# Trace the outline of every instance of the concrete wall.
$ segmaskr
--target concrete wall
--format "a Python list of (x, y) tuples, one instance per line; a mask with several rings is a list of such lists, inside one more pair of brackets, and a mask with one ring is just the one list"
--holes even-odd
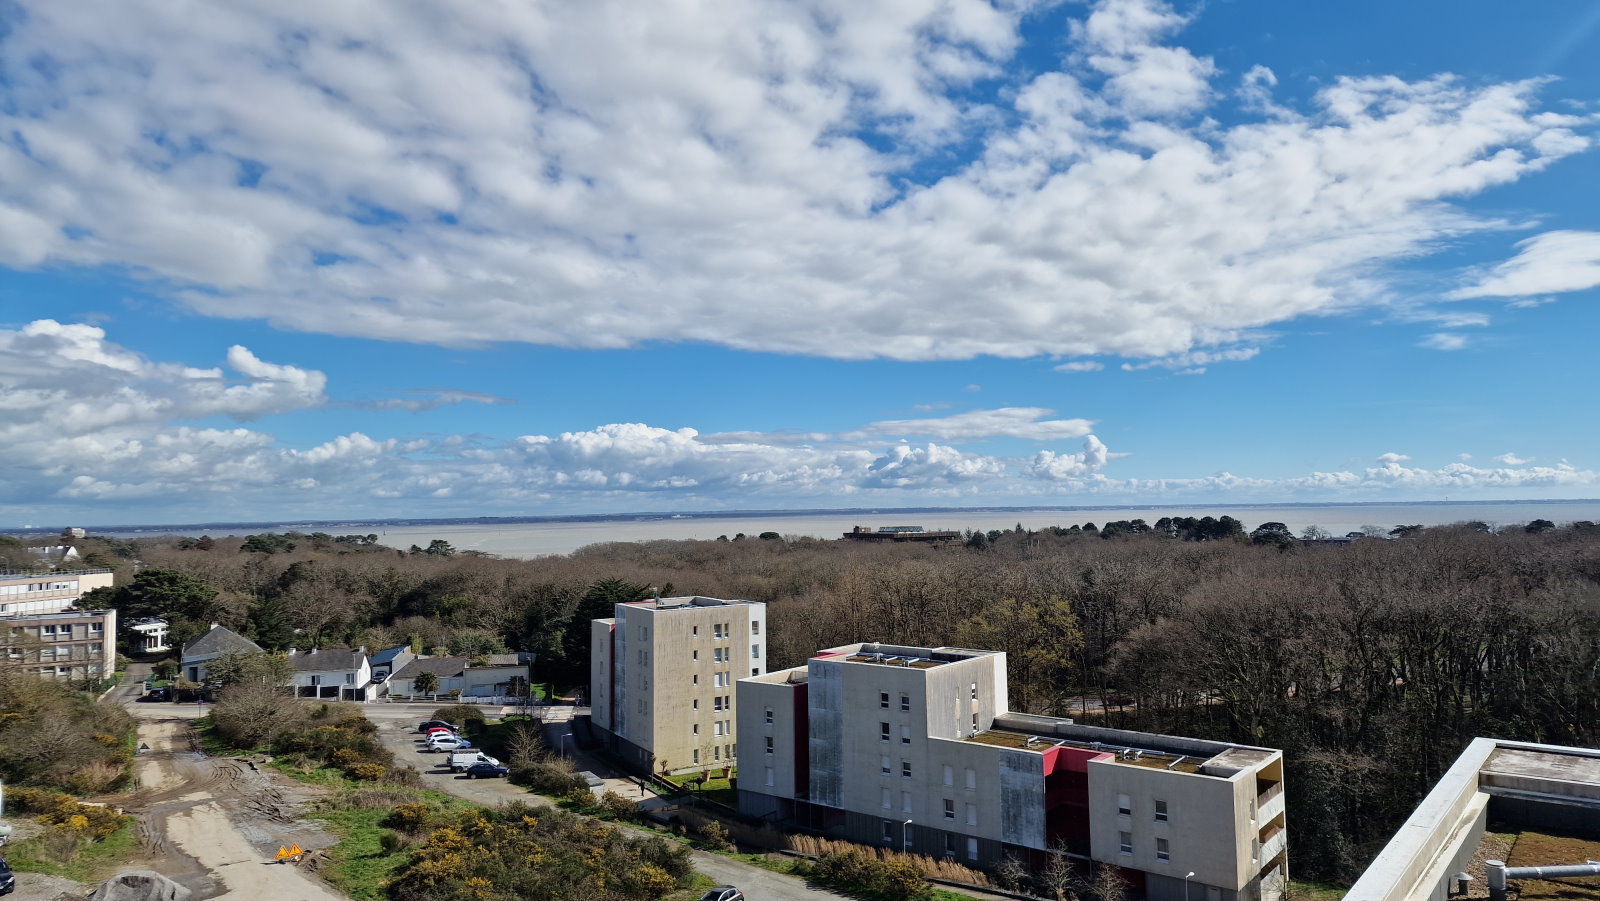
[[(809, 736), (801, 732), (805, 725), (803, 718), (797, 723), (796, 695), (806, 690), (806, 683), (791, 684), (787, 681), (790, 673), (805, 673), (804, 667), (745, 679), (737, 683), (735, 704), (741, 713), (737, 727), (737, 737), (740, 750), (739, 786), (741, 793), (750, 792), (789, 800), (795, 797), (801, 761), (797, 760), (797, 742), (809, 742)], [(771, 753), (767, 749), (767, 739), (772, 743)], [(751, 815), (766, 816), (765, 812)]]
[[(1225, 778), (1098, 760), (1088, 762), (1091, 855), (1095, 860), (1159, 875), (1182, 875), (1193, 870), (1190, 889), (1199, 893), (1202, 884), (1234, 893), (1253, 882), (1257, 871), (1252, 856), (1252, 840), (1256, 831), (1250, 819), (1250, 804), (1256, 794), (1254, 771), (1245, 771)], [(1169, 861), (1157, 860), (1157, 838), (1168, 841)], [(1167, 802), (1167, 821), (1161, 822), (1155, 819), (1155, 800)], [(1133, 853), (1121, 853), (1120, 834), (1124, 832), (1132, 834)], [(1120, 815), (1120, 795), (1128, 795), (1132, 815)]]
[(591, 724), (610, 733), (615, 731), (614, 712), (615, 701), (612, 682), (613, 654), (612, 631), (616, 622), (610, 618), (591, 620), (591, 665), (589, 695), (591, 703)]

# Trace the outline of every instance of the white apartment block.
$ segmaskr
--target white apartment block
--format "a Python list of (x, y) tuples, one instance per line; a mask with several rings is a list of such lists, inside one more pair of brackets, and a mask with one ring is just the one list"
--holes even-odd
[(113, 572), (108, 569), (88, 569), (76, 571), (24, 574), (0, 574), (0, 616), (10, 616), (58, 612), (72, 607), (83, 594), (96, 588), (113, 586)]
[(993, 868), (1010, 855), (1039, 868), (1052, 850), (1118, 867), (1134, 893), (1155, 901), (1266, 901), (1280, 897), (1287, 874), (1282, 752), (1276, 750), (1080, 725), (1071, 720), (1009, 713), (1004, 652), (953, 648), (915, 648), (866, 643), (820, 651), (803, 666), (739, 680), (740, 812), (822, 832), (837, 838), (956, 860), (974, 867)]
[(687, 772), (733, 765), (738, 752), (735, 682), (766, 672), (765, 604), (740, 600), (723, 600), (696, 596), (656, 599), (615, 605), (613, 618), (592, 620), (591, 723), (620, 757), (637, 769), (655, 772)]

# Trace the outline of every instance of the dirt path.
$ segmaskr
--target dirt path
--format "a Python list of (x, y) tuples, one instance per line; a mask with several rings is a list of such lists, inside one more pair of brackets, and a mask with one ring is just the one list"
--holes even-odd
[(333, 845), (335, 839), (298, 815), (315, 793), (308, 787), (291, 783), (242, 759), (209, 758), (192, 745), (189, 724), (201, 711), (187, 706), (130, 702), (127, 707), (139, 721), (139, 739), (150, 747), (136, 761), (140, 789), (120, 802), (128, 812), (137, 815), (144, 850), (150, 859), (146, 864), (194, 890), (194, 899), (292, 899), (296, 901), (345, 901), (345, 897), (296, 866), (273, 863), (273, 852), (281, 845), (297, 843), (310, 852)]

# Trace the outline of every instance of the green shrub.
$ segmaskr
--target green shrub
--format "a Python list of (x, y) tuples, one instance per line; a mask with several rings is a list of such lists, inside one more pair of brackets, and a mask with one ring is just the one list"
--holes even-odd
[(63, 827), (78, 835), (87, 835), (96, 840), (103, 840), (118, 830), (129, 819), (106, 807), (79, 803), (68, 795), (45, 790), (26, 788), (8, 789), (6, 797), (14, 809), (34, 813), (38, 822), (45, 825)]
[(635, 802), (615, 792), (607, 790), (600, 799), (600, 807), (617, 819), (626, 821), (632, 819), (637, 815), (638, 809)]
[(361, 763), (350, 768), (346, 771), (350, 777), (362, 781), (379, 781), (383, 779), (387, 768), (381, 764), (371, 763)]
[(426, 803), (403, 803), (395, 806), (392, 812), (379, 823), (383, 827), (394, 830), (414, 834), (422, 832), (429, 822), (430, 808)]
[(907, 862), (895, 860), (880, 860), (859, 851), (822, 854), (811, 868), (811, 878), (845, 892), (876, 901), (924, 901), (932, 896), (932, 888), (921, 872)]

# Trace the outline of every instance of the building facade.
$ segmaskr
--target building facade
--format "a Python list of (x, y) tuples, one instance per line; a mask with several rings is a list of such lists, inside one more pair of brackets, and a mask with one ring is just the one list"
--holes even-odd
[(72, 607), (84, 593), (96, 588), (112, 587), (113, 575), (110, 569), (86, 569), (77, 571), (24, 574), (0, 574), (0, 617), (40, 613), (53, 613)]
[(115, 642), (117, 610), (62, 610), (57, 612), (7, 616), (0, 619), (0, 640), (4, 645), (7, 664), (42, 677), (58, 679), (94, 679), (108, 677), (115, 671)]
[(823, 650), (801, 667), (742, 679), (738, 683), (739, 805), (745, 815), (817, 830), (838, 838), (956, 860), (973, 867), (994, 868), (1009, 856), (1039, 867), (1052, 851), (1116, 867), (1133, 889), (1153, 901), (1254, 901), (1279, 897), (1287, 876), (1282, 754), (1275, 750), (1079, 725), (1071, 720), (1009, 713), (1004, 653), (969, 649), (904, 647), (868, 643)]
[(615, 617), (593, 620), (590, 694), (593, 726), (614, 752), (637, 770), (655, 772), (688, 772), (733, 765), (738, 753), (735, 684), (739, 679), (766, 673), (765, 604), (756, 602), (695, 597), (657, 599), (615, 605)]
[(376, 687), (372, 680), (372, 669), (364, 647), (352, 649), (346, 648), (303, 651), (291, 648), (287, 654), (295, 672), (292, 681), (296, 696), (301, 697), (364, 702), (372, 700)]

